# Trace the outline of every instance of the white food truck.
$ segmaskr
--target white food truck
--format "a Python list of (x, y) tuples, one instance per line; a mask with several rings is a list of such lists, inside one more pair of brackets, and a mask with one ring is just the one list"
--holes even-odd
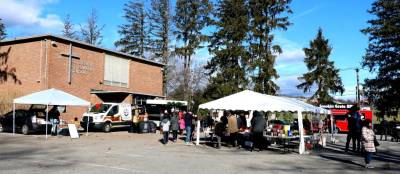
[(166, 110), (170, 113), (172, 108), (173, 108), (177, 111), (186, 111), (187, 109), (187, 103), (186, 101), (172, 100), (148, 99), (147, 101), (146, 99), (145, 112), (149, 113), (148, 114), (148, 120), (153, 121), (159, 128), (162, 117), (162, 116), (165, 110)]
[(84, 113), (82, 119), (80, 123), (82, 127), (86, 130), (87, 128), (92, 129), (100, 129), (106, 132), (110, 132), (112, 128), (130, 127), (132, 120), (132, 108), (131, 104), (125, 103), (100, 103), (92, 106), (88, 111), (89, 112)]

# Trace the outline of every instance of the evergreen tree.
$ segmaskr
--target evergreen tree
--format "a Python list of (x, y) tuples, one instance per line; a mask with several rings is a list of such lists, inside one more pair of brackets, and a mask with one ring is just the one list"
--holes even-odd
[(330, 93), (338, 93), (343, 94), (344, 90), (341, 79), (339, 75), (339, 70), (334, 67), (334, 62), (329, 60), (329, 56), (331, 52), (332, 48), (328, 45), (328, 39), (325, 39), (322, 32), (322, 29), (320, 28), (315, 39), (310, 42), (310, 48), (304, 48), (305, 57), (304, 61), (309, 71), (299, 78), (299, 80), (304, 81), (296, 87), (305, 91), (310, 91), (313, 86), (316, 85), (317, 89), (311, 98), (312, 99), (317, 99), (319, 104), (329, 104), (333, 102), (333, 97), (330, 96)]
[(6, 38), (6, 34), (7, 36), (6, 32), (4, 24), (3, 25), (2, 20), (0, 17), (0, 41)]
[(210, 97), (209, 99), (219, 98), (240, 91), (247, 86), (248, 82), (246, 75), (246, 67), (250, 56), (246, 46), (247, 34), (249, 30), (248, 23), (249, 23), (248, 14), (248, 7), (245, 0), (224, 0), (219, 2), (215, 11), (215, 20), (213, 23), (217, 29), (212, 35), (210, 40), (209, 51), (213, 56), (210, 61), (208, 61), (206, 68), (208, 70), (211, 77), (210, 82), (206, 90), (205, 95)]
[(196, 50), (202, 47), (201, 43), (206, 40), (206, 36), (202, 32), (203, 28), (207, 26), (209, 19), (209, 13), (211, 10), (211, 4), (206, 0), (194, 0), (190, 1), (184, 0), (176, 0), (176, 13), (174, 18), (176, 30), (175, 33), (178, 44), (175, 50), (176, 54), (184, 59), (184, 96), (185, 100), (189, 101), (190, 99), (189, 81), (190, 73), (190, 68), (192, 60), (192, 56), (194, 55)]
[(76, 39), (76, 31), (74, 31), (74, 26), (71, 21), (70, 19), (70, 15), (68, 13), (63, 22), (64, 27), (62, 31), (62, 35), (67, 38), (74, 39)]
[(150, 21), (150, 35), (151, 45), (152, 49), (151, 50), (154, 55), (154, 58), (161, 59), (162, 63), (166, 65), (164, 68), (163, 83), (163, 90), (165, 95), (167, 95), (167, 85), (166, 83), (169, 71), (170, 45), (171, 25), (170, 4), (170, 0), (151, 0), (151, 11), (149, 15)]
[(286, 30), (290, 24), (287, 16), (282, 16), (282, 14), (292, 13), (288, 5), (292, 0), (249, 0), (250, 18), (250, 36), (249, 38), (250, 42), (251, 62), (250, 71), (255, 71), (256, 75), (252, 76), (252, 80), (254, 84), (254, 90), (263, 93), (274, 95), (279, 88), (272, 79), (280, 78), (274, 66), (276, 57), (275, 53), (281, 53), (282, 51), (279, 45), (273, 45), (273, 36), (272, 32), (276, 29), (281, 29)]
[(95, 45), (100, 45), (103, 37), (101, 33), (104, 27), (104, 25), (101, 25), (101, 27), (98, 23), (98, 18), (96, 10), (92, 9), (92, 10), (87, 20), (87, 24), (84, 26), (80, 26), (81, 28), (81, 32), (82, 38), (81, 38), (84, 42)]
[(362, 64), (364, 67), (368, 67), (371, 72), (373, 71), (377, 73), (375, 78), (365, 80), (365, 87), (367, 96), (381, 112), (390, 115), (388, 112), (394, 111), (393, 115), (397, 115), (400, 105), (400, 24), (400, 0), (378, 0), (372, 4), (372, 8), (368, 12), (376, 16), (376, 18), (368, 21), (370, 26), (360, 31), (369, 36), (369, 44), (364, 57)]
[(119, 25), (119, 29), (118, 33), (123, 37), (114, 44), (123, 52), (137, 56), (144, 57), (144, 54), (147, 49), (148, 45), (148, 38), (146, 28), (146, 13), (144, 9), (144, 3), (131, 1), (126, 4), (125, 5), (124, 9), (123, 9), (125, 13), (124, 17), (127, 23), (120, 26)]

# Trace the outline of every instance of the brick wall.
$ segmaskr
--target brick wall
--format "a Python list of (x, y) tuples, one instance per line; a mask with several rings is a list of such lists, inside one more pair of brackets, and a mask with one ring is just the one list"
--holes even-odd
[(3, 82), (0, 82), (0, 105), (2, 105), (1, 109), (0, 114), (3, 114), (12, 110), (12, 99), (34, 92), (42, 90), (44, 86), (44, 75), (43, 64), (45, 61), (44, 50), (45, 42), (42, 46), (40, 41), (37, 42), (23, 43), (19, 44), (3, 46), (0, 47), (0, 53), (7, 53), (7, 62), (4, 57), (1, 59), (2, 65), (0, 65), (1, 70), (9, 69), (15, 69), (15, 73), (13, 73), (16, 77), (18, 81), (17, 83), (11, 78), (7, 78), (7, 80)]
[[(34, 92), (49, 88), (56, 88), (77, 96), (83, 99), (96, 103), (102, 101), (96, 95), (90, 94), (91, 89), (101, 90), (120, 91), (143, 93), (155, 95), (162, 95), (162, 74), (161, 67), (134, 60), (130, 60), (130, 76), (128, 88), (118, 87), (103, 85), (104, 75), (104, 61), (105, 53), (101, 50), (79, 45), (73, 43), (73, 55), (79, 57), (79, 59), (73, 59), (74, 67), (80, 67), (83, 63), (85, 68), (89, 64), (89, 70), (81, 71), (72, 73), (71, 83), (68, 83), (68, 57), (60, 54), (69, 54), (69, 42), (64, 40), (54, 39), (55, 44), (51, 44), (51, 40), (43, 41), (42, 45), (40, 40), (17, 44), (7, 45), (0, 47), (0, 51), (3, 52), (11, 48), (8, 59), (7, 66), (15, 68), (17, 77), (22, 84), (16, 84), (10, 80), (0, 85), (0, 96), (10, 95), (13, 94), (12, 98), (22, 96)], [(72, 121), (74, 117), (80, 117), (87, 109), (87, 107), (67, 107), (67, 113), (62, 113), (62, 118), (68, 121)], [(132, 95), (129, 95), (124, 101), (132, 101)], [(46, 53), (45, 48), (45, 44), (47, 44), (47, 67), (45, 57)]]

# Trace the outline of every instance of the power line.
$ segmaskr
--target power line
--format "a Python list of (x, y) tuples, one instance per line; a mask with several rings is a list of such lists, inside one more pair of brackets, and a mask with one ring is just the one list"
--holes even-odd
[[(340, 68), (337, 70), (342, 71), (346, 71), (359, 69), (360, 70), (370, 71), (366, 68), (360, 67), (347, 67), (345, 68)], [(293, 73), (291, 74), (281, 74), (281, 76), (295, 76), (295, 75), (299, 76), (299, 77), (303, 75), (303, 73)]]

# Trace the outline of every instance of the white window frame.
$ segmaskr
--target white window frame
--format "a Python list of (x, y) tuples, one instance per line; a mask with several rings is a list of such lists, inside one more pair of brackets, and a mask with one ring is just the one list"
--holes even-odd
[[(121, 87), (125, 88), (129, 88), (130, 66), (130, 60), (119, 57), (114, 56), (106, 54), (105, 53), (104, 62), (104, 69), (103, 84), (109, 86)], [(118, 79), (118, 76), (121, 76), (123, 72), (122, 70), (117, 72), (118, 71), (108, 70), (110, 68), (108, 67), (107, 66), (107, 59), (114, 59), (113, 61), (119, 62), (112, 65), (111, 66), (111, 70), (113, 65), (114, 66), (115, 66), (119, 64), (122, 65), (127, 64), (127, 67), (126, 74), (127, 72), (126, 83), (121, 81), (125, 81), (123, 80)], [(111, 71), (111, 73), (122, 73), (118, 75), (114, 74), (109, 75), (107, 76), (112, 76), (106, 78), (107, 74), (109, 71)], [(117, 76), (116, 80), (115, 80), (112, 78), (116, 76)], [(110, 79), (111, 77), (111, 81)]]

